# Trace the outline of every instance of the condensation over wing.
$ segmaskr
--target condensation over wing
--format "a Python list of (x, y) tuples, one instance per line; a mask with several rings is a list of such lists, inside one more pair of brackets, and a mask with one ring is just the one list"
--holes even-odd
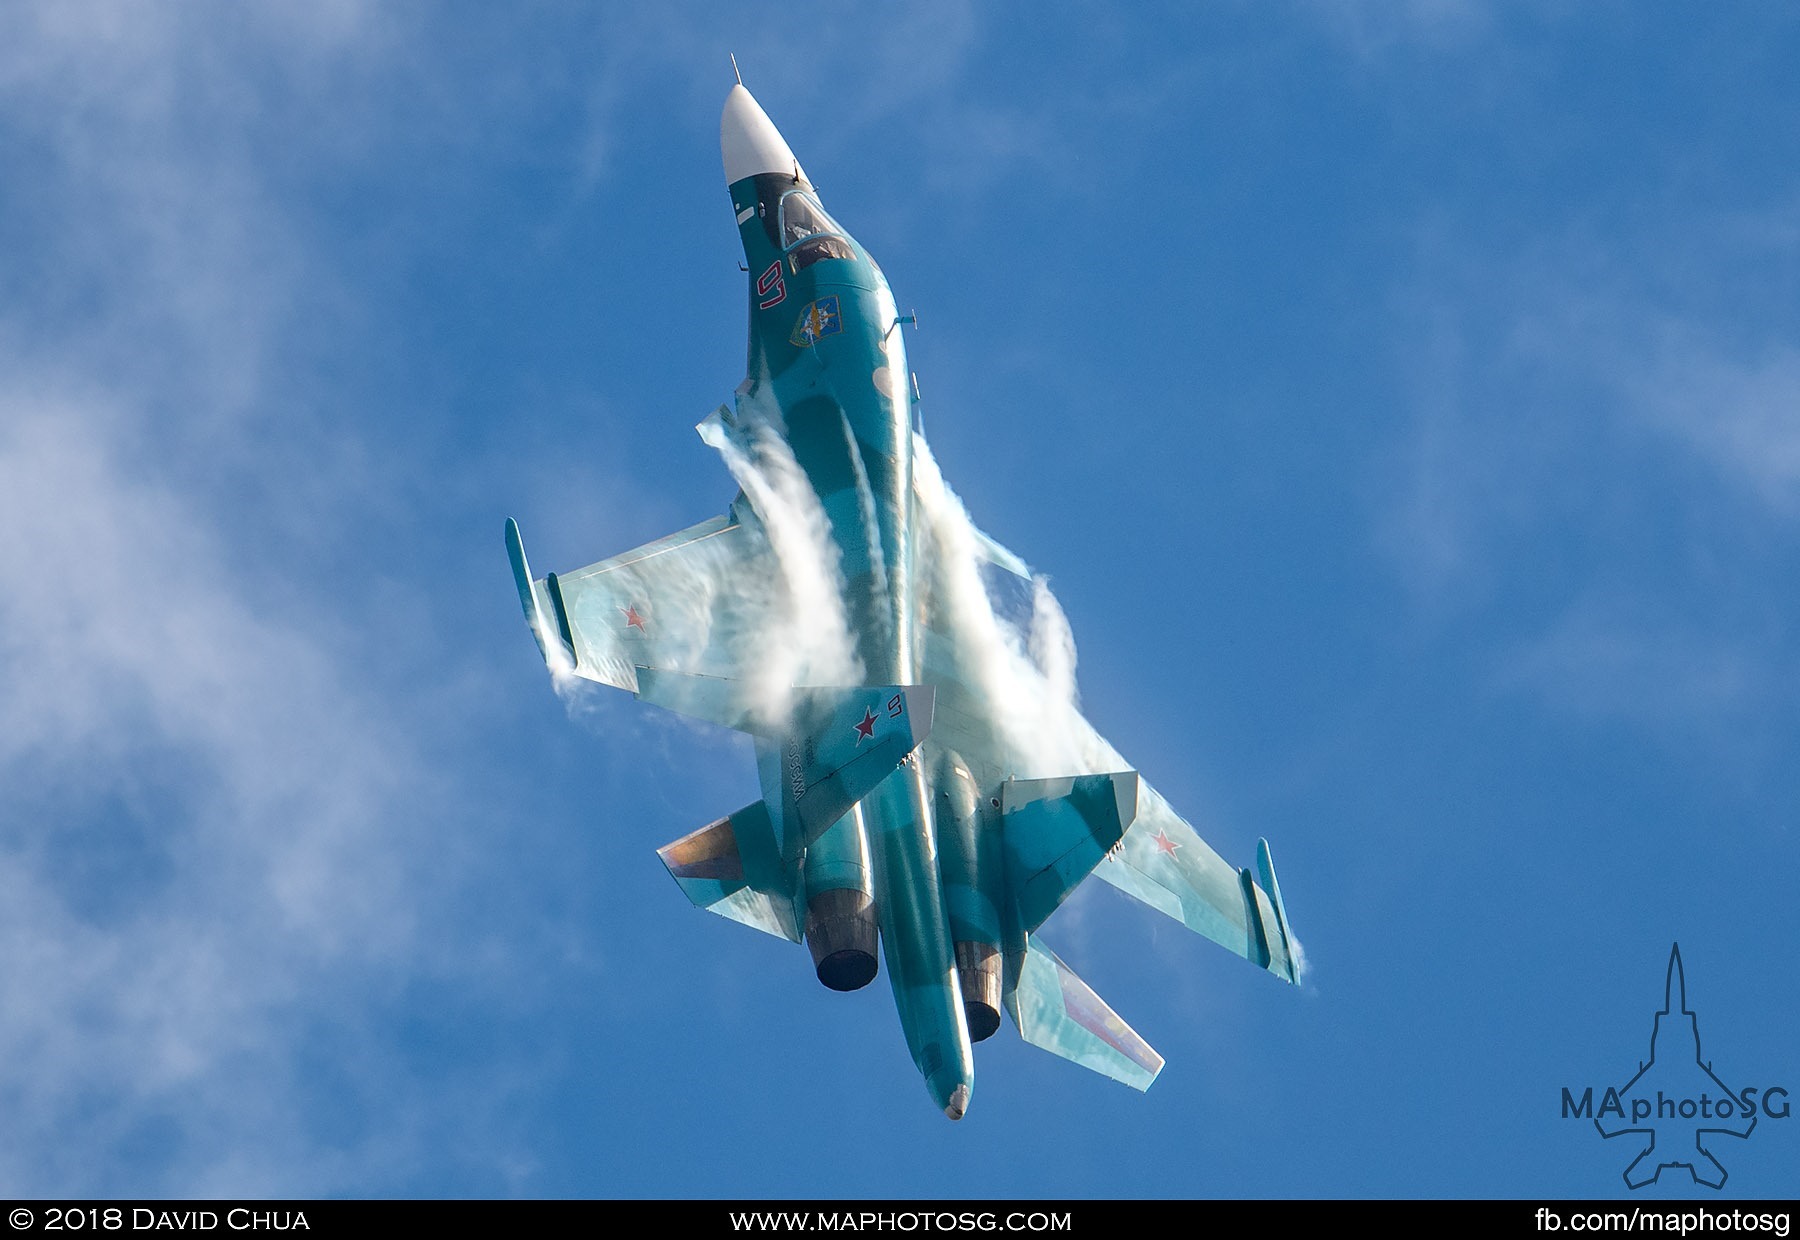
[[(1150, 785), (1140, 780), (1135, 821), (1093, 873), (1112, 885), (1285, 980), (1298, 982), (1299, 963), (1267, 844), (1259, 841), (1255, 871), (1228, 865)], [(1062, 771), (1036, 770), (1035, 756), (1010, 742), (994, 702), (983, 686), (982, 651), (965, 648), (955, 615), (929, 594), (925, 611), (924, 678), (937, 689), (936, 740), (957, 752), (980, 777), (1001, 780), (1013, 775), (1089, 775), (1118, 770), (1124, 762), (1084, 718), (1071, 711), (1059, 738), (1070, 766)], [(1015, 555), (974, 530), (974, 553), (991, 604), (998, 613), (1028, 574)]]
[[(987, 698), (982, 662), (990, 652), (970, 648), (944, 589), (945, 583), (929, 572), (923, 584), (922, 678), (937, 689), (935, 734), (940, 744), (962, 754), (979, 769), (976, 774), (985, 782), (1021, 773), (1019, 755), (1011, 753), (996, 730), (992, 704)], [(990, 609), (1000, 618), (1028, 624), (1031, 606), (1032, 576), (1023, 560), (971, 524), (970, 547)], [(1032, 769), (1025, 773), (1048, 776), (1065, 772)]]

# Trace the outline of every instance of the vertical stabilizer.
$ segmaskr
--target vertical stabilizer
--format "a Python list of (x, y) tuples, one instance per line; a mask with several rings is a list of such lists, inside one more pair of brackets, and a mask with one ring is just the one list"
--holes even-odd
[(1664, 1013), (1689, 1012), (1685, 995), (1685, 978), (1679, 951), (1679, 946), (1677, 942), (1672, 948), (1666, 981)]

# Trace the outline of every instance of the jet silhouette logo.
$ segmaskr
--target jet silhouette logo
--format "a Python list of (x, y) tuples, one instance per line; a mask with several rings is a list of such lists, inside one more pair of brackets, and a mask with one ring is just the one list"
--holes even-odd
[(1578, 1098), (1565, 1086), (1562, 1091), (1562, 1118), (1591, 1118), (1604, 1139), (1624, 1138), (1638, 1152), (1622, 1174), (1627, 1186), (1635, 1190), (1657, 1182), (1664, 1170), (1685, 1169), (1695, 1182), (1718, 1190), (1728, 1177), (1715, 1152), (1719, 1137), (1748, 1138), (1762, 1116), (1785, 1120), (1791, 1112), (1785, 1087), (1730, 1089), (1703, 1056), (1696, 1015), (1688, 1006), (1679, 944), (1674, 944), (1669, 958), (1663, 1006), (1654, 1016), (1650, 1053), (1624, 1087), (1608, 1087), (1596, 1102), (1591, 1086)]

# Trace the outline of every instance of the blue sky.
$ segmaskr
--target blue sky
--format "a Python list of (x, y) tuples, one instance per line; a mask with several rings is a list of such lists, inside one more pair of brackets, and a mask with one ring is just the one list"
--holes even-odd
[[(1788, 5), (1396, 3), (902, 6), (386, 6), (19, 4), (0, 12), (0, 746), (0, 1191), (24, 1194), (1025, 1196), (1607, 1195), (1633, 1154), (1558, 1113), (1562, 1086), (1623, 1084), (1646, 1054), (1670, 943), (1679, 939), (1706, 1053), (1728, 1084), (1800, 1088), (1796, 827), (1800, 798), (1800, 21)], [(922, 320), (910, 344), (933, 450), (979, 524), (1050, 576), (1075, 631), (1086, 713), (1229, 860), (1269, 837), (1313, 976), (1297, 993), (1107, 889), (1081, 891), (1044, 935), (1170, 1062), (1143, 1097), (1000, 1035), (981, 1046), (969, 1119), (944, 1121), (908, 1062), (885, 983), (842, 997), (817, 986), (804, 952), (689, 908), (653, 849), (756, 796), (741, 742), (599, 692), (570, 713), (552, 692), (515, 604), (500, 525), (517, 516), (539, 570), (572, 568), (720, 512), (734, 488), (692, 428), (742, 377), (745, 297), (716, 141), (731, 52), (822, 191)], [(1730, 1195), (1794, 1193), (1800, 1130), (1791, 1118), (1720, 1143)]]

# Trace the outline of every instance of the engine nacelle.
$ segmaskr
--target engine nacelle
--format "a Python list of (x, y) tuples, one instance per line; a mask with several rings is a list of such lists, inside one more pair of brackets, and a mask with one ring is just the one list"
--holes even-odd
[(961, 989), (969, 1035), (972, 1042), (983, 1041), (999, 1029), (1002, 980), (1002, 955), (994, 944), (971, 941), (957, 941), (954, 946), (956, 968)]
[(805, 937), (812, 956), (819, 981), (828, 988), (838, 991), (853, 991), (867, 985), (876, 976), (878, 969), (879, 928), (874, 902), (867, 893), (852, 887), (815, 892), (808, 901)]

